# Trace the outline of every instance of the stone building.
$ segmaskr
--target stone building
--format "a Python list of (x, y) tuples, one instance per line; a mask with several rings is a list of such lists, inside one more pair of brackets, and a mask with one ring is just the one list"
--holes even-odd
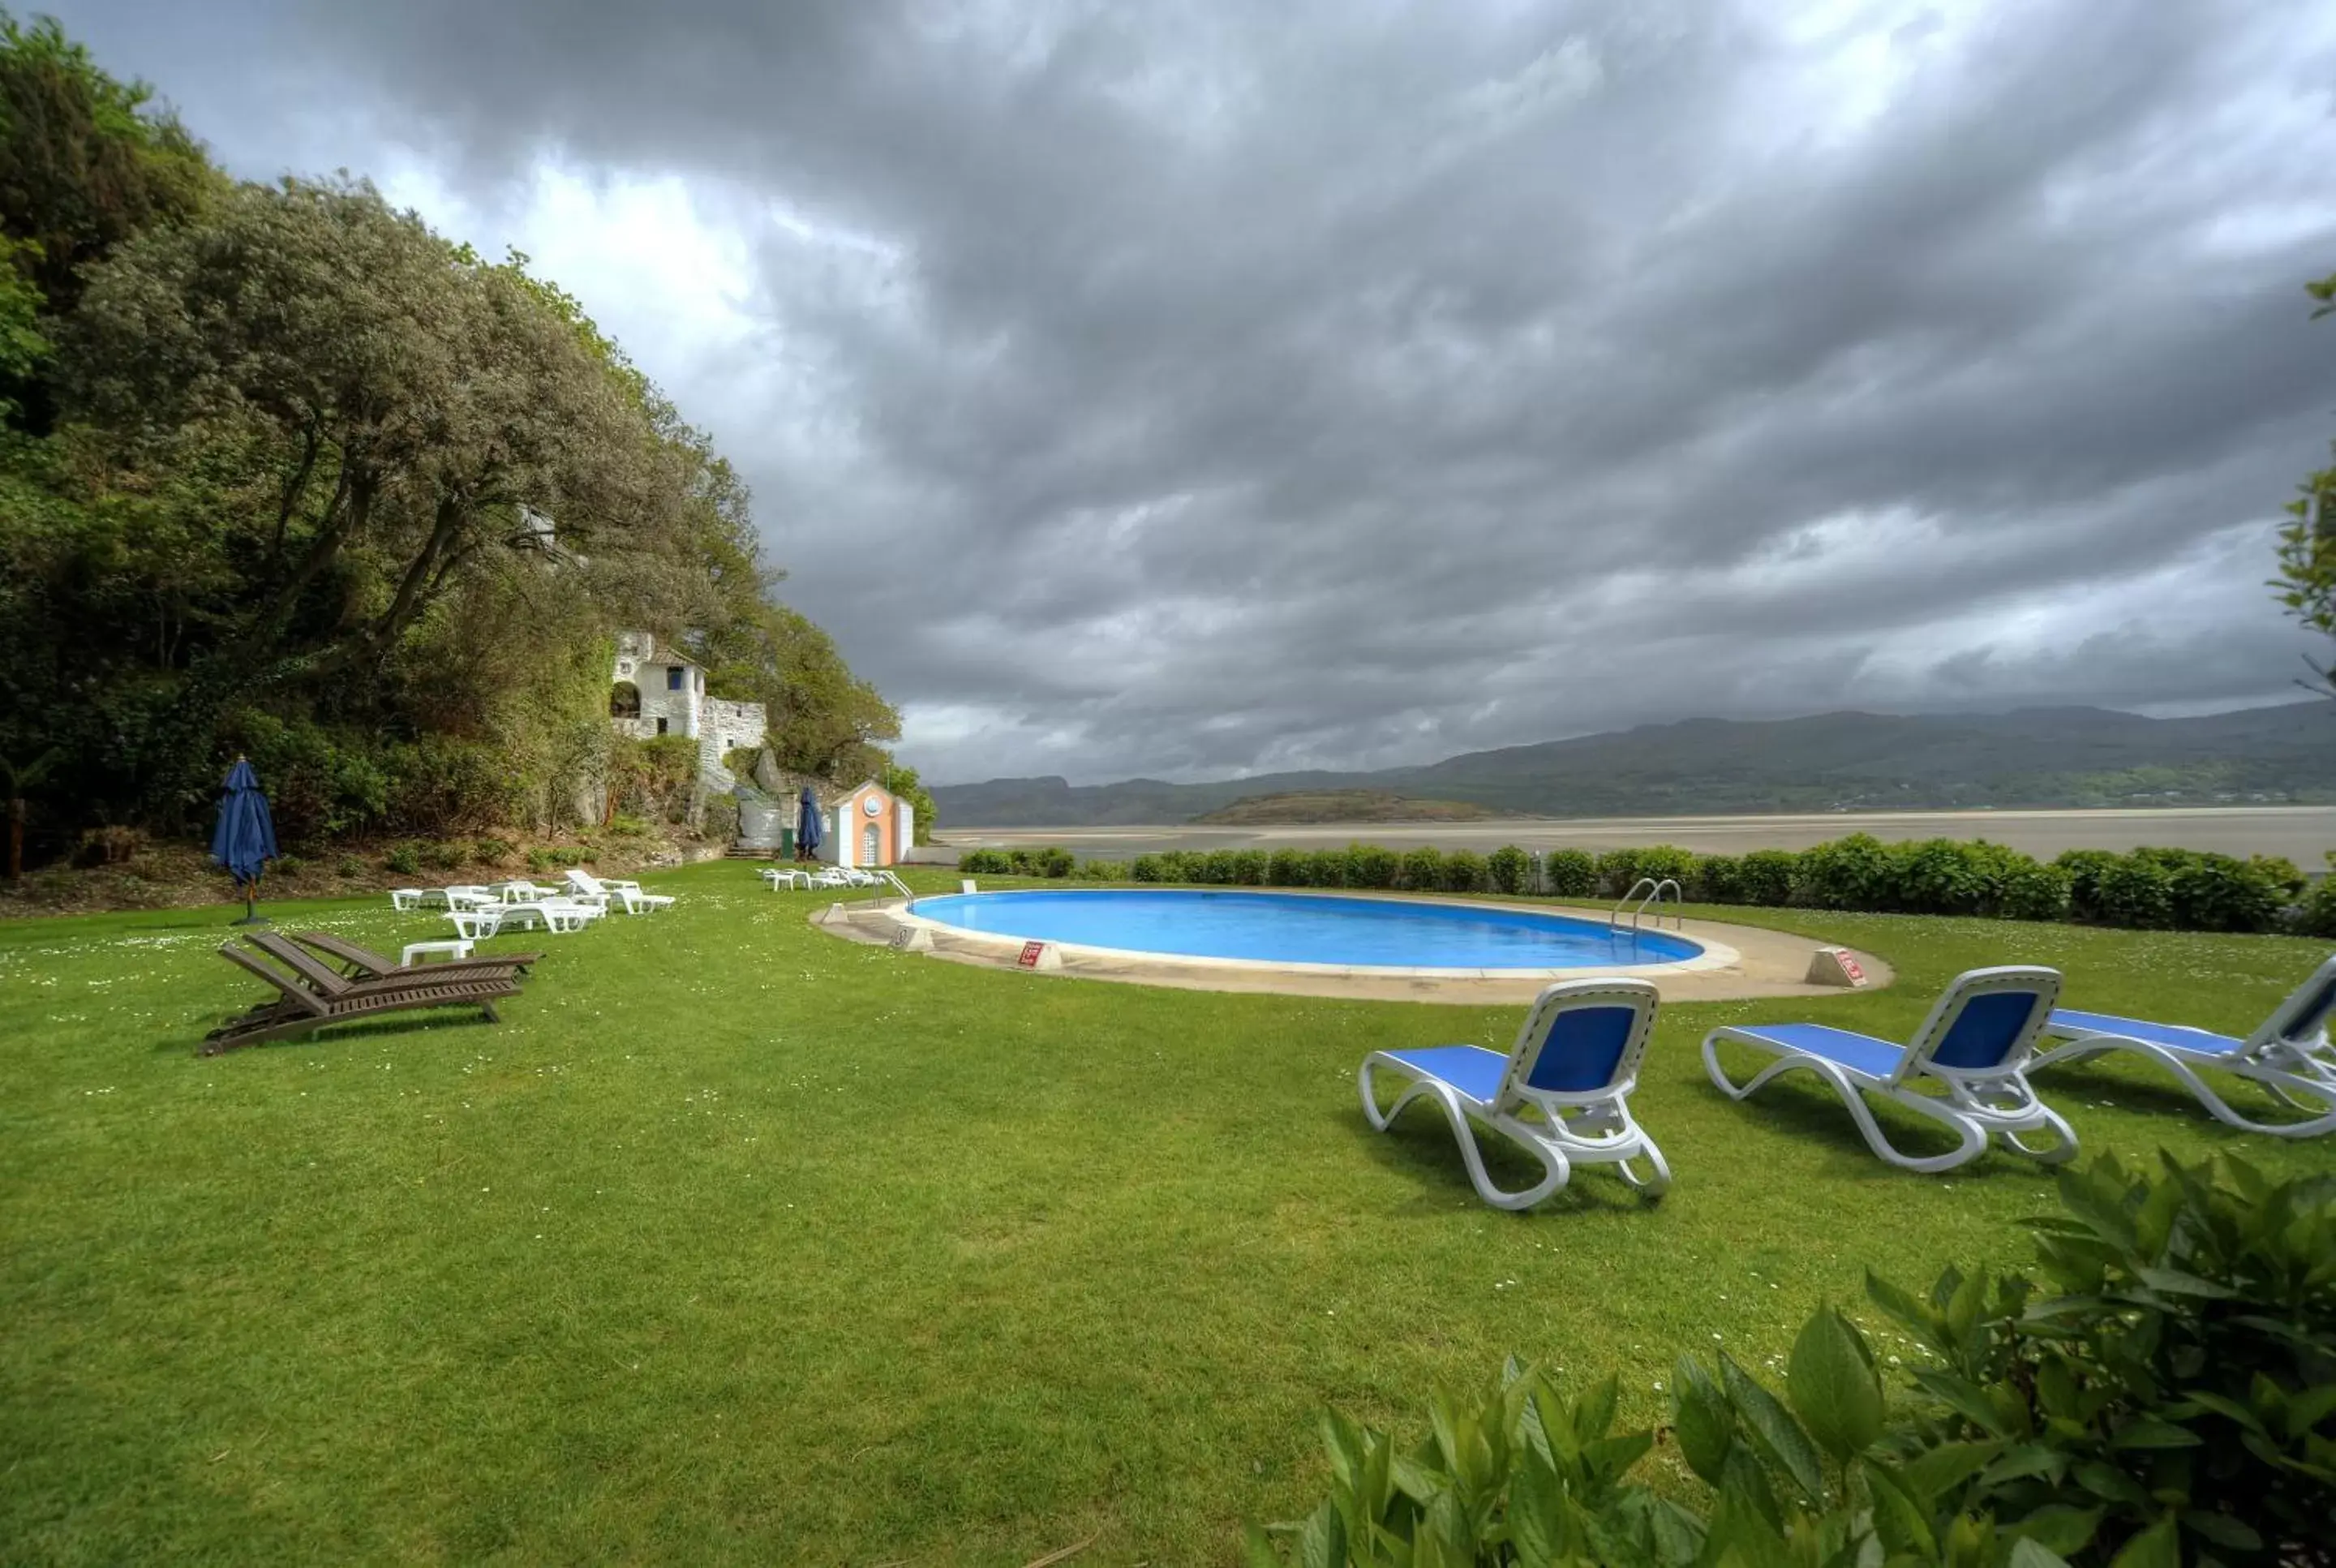
[(734, 749), (763, 745), (768, 723), (764, 705), (716, 698), (706, 695), (705, 668), (682, 651), (646, 632), (629, 631), (618, 635), (608, 714), (618, 732), (642, 739), (671, 735), (697, 739), (700, 774), (709, 793), (728, 791), (736, 780), (723, 765), (723, 757)]

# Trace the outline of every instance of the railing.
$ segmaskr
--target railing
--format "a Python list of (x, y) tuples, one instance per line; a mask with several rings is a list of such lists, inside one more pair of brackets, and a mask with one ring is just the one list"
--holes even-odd
[(1659, 930), (1662, 916), (1660, 905), (1667, 890), (1674, 905), (1672, 915), (1675, 929), (1683, 929), (1683, 920), (1676, 906), (1683, 901), (1683, 892), (1677, 880), (1643, 877), (1637, 881), (1615, 905), (1610, 914), (1610, 930), (1618, 929), (1624, 908), (1629, 907), (1633, 930), (1640, 930), (1641, 920), (1651, 906), (1654, 927)]
[(888, 884), (905, 898), (914, 898), (913, 891), (894, 872), (888, 869), (880, 869), (872, 873), (878, 880)]

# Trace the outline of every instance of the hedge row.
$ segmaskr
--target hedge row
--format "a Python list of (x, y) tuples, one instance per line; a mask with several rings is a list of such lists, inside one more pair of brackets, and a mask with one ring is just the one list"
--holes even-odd
[(2000, 844), (1942, 839), (1891, 843), (1859, 833), (1798, 852), (1763, 849), (1737, 856), (1700, 854), (1669, 844), (1592, 854), (1571, 848), (1546, 852), (1539, 862), (1514, 845), (1484, 855), (1354, 843), (1343, 849), (1175, 851), (1137, 856), (1132, 862), (1084, 862), (1061, 848), (969, 852), (959, 862), (965, 872), (1164, 883), (1543, 894), (1573, 899), (1619, 899), (1642, 878), (1677, 880), (1689, 901), (2082, 922), (2139, 929), (2254, 932), (2280, 930), (2336, 937), (2336, 876), (2311, 887), (2293, 862), (2272, 856), (2249, 859), (2185, 850), (2072, 851), (2047, 863)]

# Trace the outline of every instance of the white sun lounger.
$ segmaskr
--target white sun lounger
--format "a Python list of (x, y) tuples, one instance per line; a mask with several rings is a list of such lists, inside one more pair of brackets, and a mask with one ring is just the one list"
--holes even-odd
[[(2066, 1121), (2039, 1100), (2022, 1072), (2060, 986), (2059, 972), (2041, 967), (2009, 966), (1967, 971), (1951, 983), (1908, 1044), (1902, 1046), (1853, 1031), (1816, 1024), (1730, 1025), (1709, 1032), (1703, 1043), (1704, 1062), (1714, 1084), (1741, 1101), (1783, 1073), (1806, 1069), (1829, 1084), (1843, 1099), (1874, 1153), (1895, 1166), (1923, 1173), (1945, 1171), (1979, 1157), (1993, 1135), (2013, 1151), (2052, 1164), (2064, 1163), (2078, 1153), (2076, 1135)], [(1892, 1145), (1863, 1096), (1870, 1093), (1948, 1126), (1961, 1141), (1953, 1152), (1935, 1156), (1910, 1156)], [(1718, 1064), (1715, 1047), (1724, 1039), (1775, 1055), (1776, 1058), (1739, 1088)], [(2041, 1149), (2029, 1148), (2018, 1135), (2041, 1129), (2056, 1140)], [(1944, 1087), (1944, 1096), (1925, 1095), (1914, 1086), (1926, 1078)]]
[(621, 904), (628, 914), (651, 913), (669, 907), (676, 901), (672, 895), (646, 894), (636, 881), (612, 879), (603, 880), (579, 869), (570, 869), (565, 874), (570, 896), (606, 908), (613, 901)]
[(793, 867), (768, 867), (762, 870), (759, 874), (765, 884), (774, 890), (783, 887), (793, 889), (797, 887), (809, 888), (813, 885), (813, 872)]
[(496, 896), (490, 889), (477, 885), (455, 885), (442, 889), (410, 888), (392, 890), (393, 908), (402, 911), (423, 908), (442, 907), (451, 909), (467, 909), (495, 901)]
[[(2330, 1024), (2336, 1008), (2336, 956), (2331, 956), (2244, 1040), (2201, 1029), (2107, 1014), (2056, 1009), (2043, 1029), (2046, 1037), (2066, 1041), (2037, 1057), (2035, 1067), (2061, 1065), (2110, 1051), (2132, 1052), (2166, 1068), (2218, 1120), (2243, 1130), (2283, 1137), (2308, 1137), (2336, 1130), (2336, 1048), (2330, 1044)], [(2302, 1121), (2262, 1122), (2239, 1115), (2199, 1076), (2197, 1068), (2218, 1070), (2260, 1084), (2309, 1117)]]
[[(1670, 1172), (1657, 1145), (1634, 1122), (1627, 1103), (1656, 1015), (1659, 998), (1653, 984), (1631, 979), (1592, 979), (1555, 983), (1536, 998), (1508, 1054), (1465, 1044), (1371, 1053), (1361, 1066), (1358, 1086), (1365, 1114), (1374, 1128), (1384, 1131), (1411, 1101), (1427, 1096), (1441, 1105), (1453, 1128), (1472, 1183), (1486, 1203), (1520, 1211), (1565, 1187), (1574, 1164), (1614, 1163), (1626, 1183), (1656, 1198), (1670, 1184)], [(1477, 1145), (1471, 1120), (1505, 1135), (1541, 1162), (1547, 1174), (1523, 1192), (1504, 1192), (1491, 1180)], [(1374, 1071), (1397, 1072), (1410, 1080), (1388, 1108), (1381, 1113), (1374, 1091)], [(1642, 1179), (1628, 1163), (1643, 1154), (1650, 1170)]]

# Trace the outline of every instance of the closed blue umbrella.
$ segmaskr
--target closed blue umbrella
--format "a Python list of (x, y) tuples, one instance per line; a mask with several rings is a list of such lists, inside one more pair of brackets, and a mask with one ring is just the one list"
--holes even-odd
[(210, 845), (210, 857), (231, 874), (247, 898), (247, 917), (237, 924), (265, 923), (253, 908), (258, 884), (267, 861), (277, 857), (277, 848), (268, 803), (249, 762), (239, 757), (225, 780), (219, 817)]
[(813, 790), (806, 784), (800, 794), (796, 839), (799, 858), (808, 859), (814, 855), (822, 842), (821, 813)]

